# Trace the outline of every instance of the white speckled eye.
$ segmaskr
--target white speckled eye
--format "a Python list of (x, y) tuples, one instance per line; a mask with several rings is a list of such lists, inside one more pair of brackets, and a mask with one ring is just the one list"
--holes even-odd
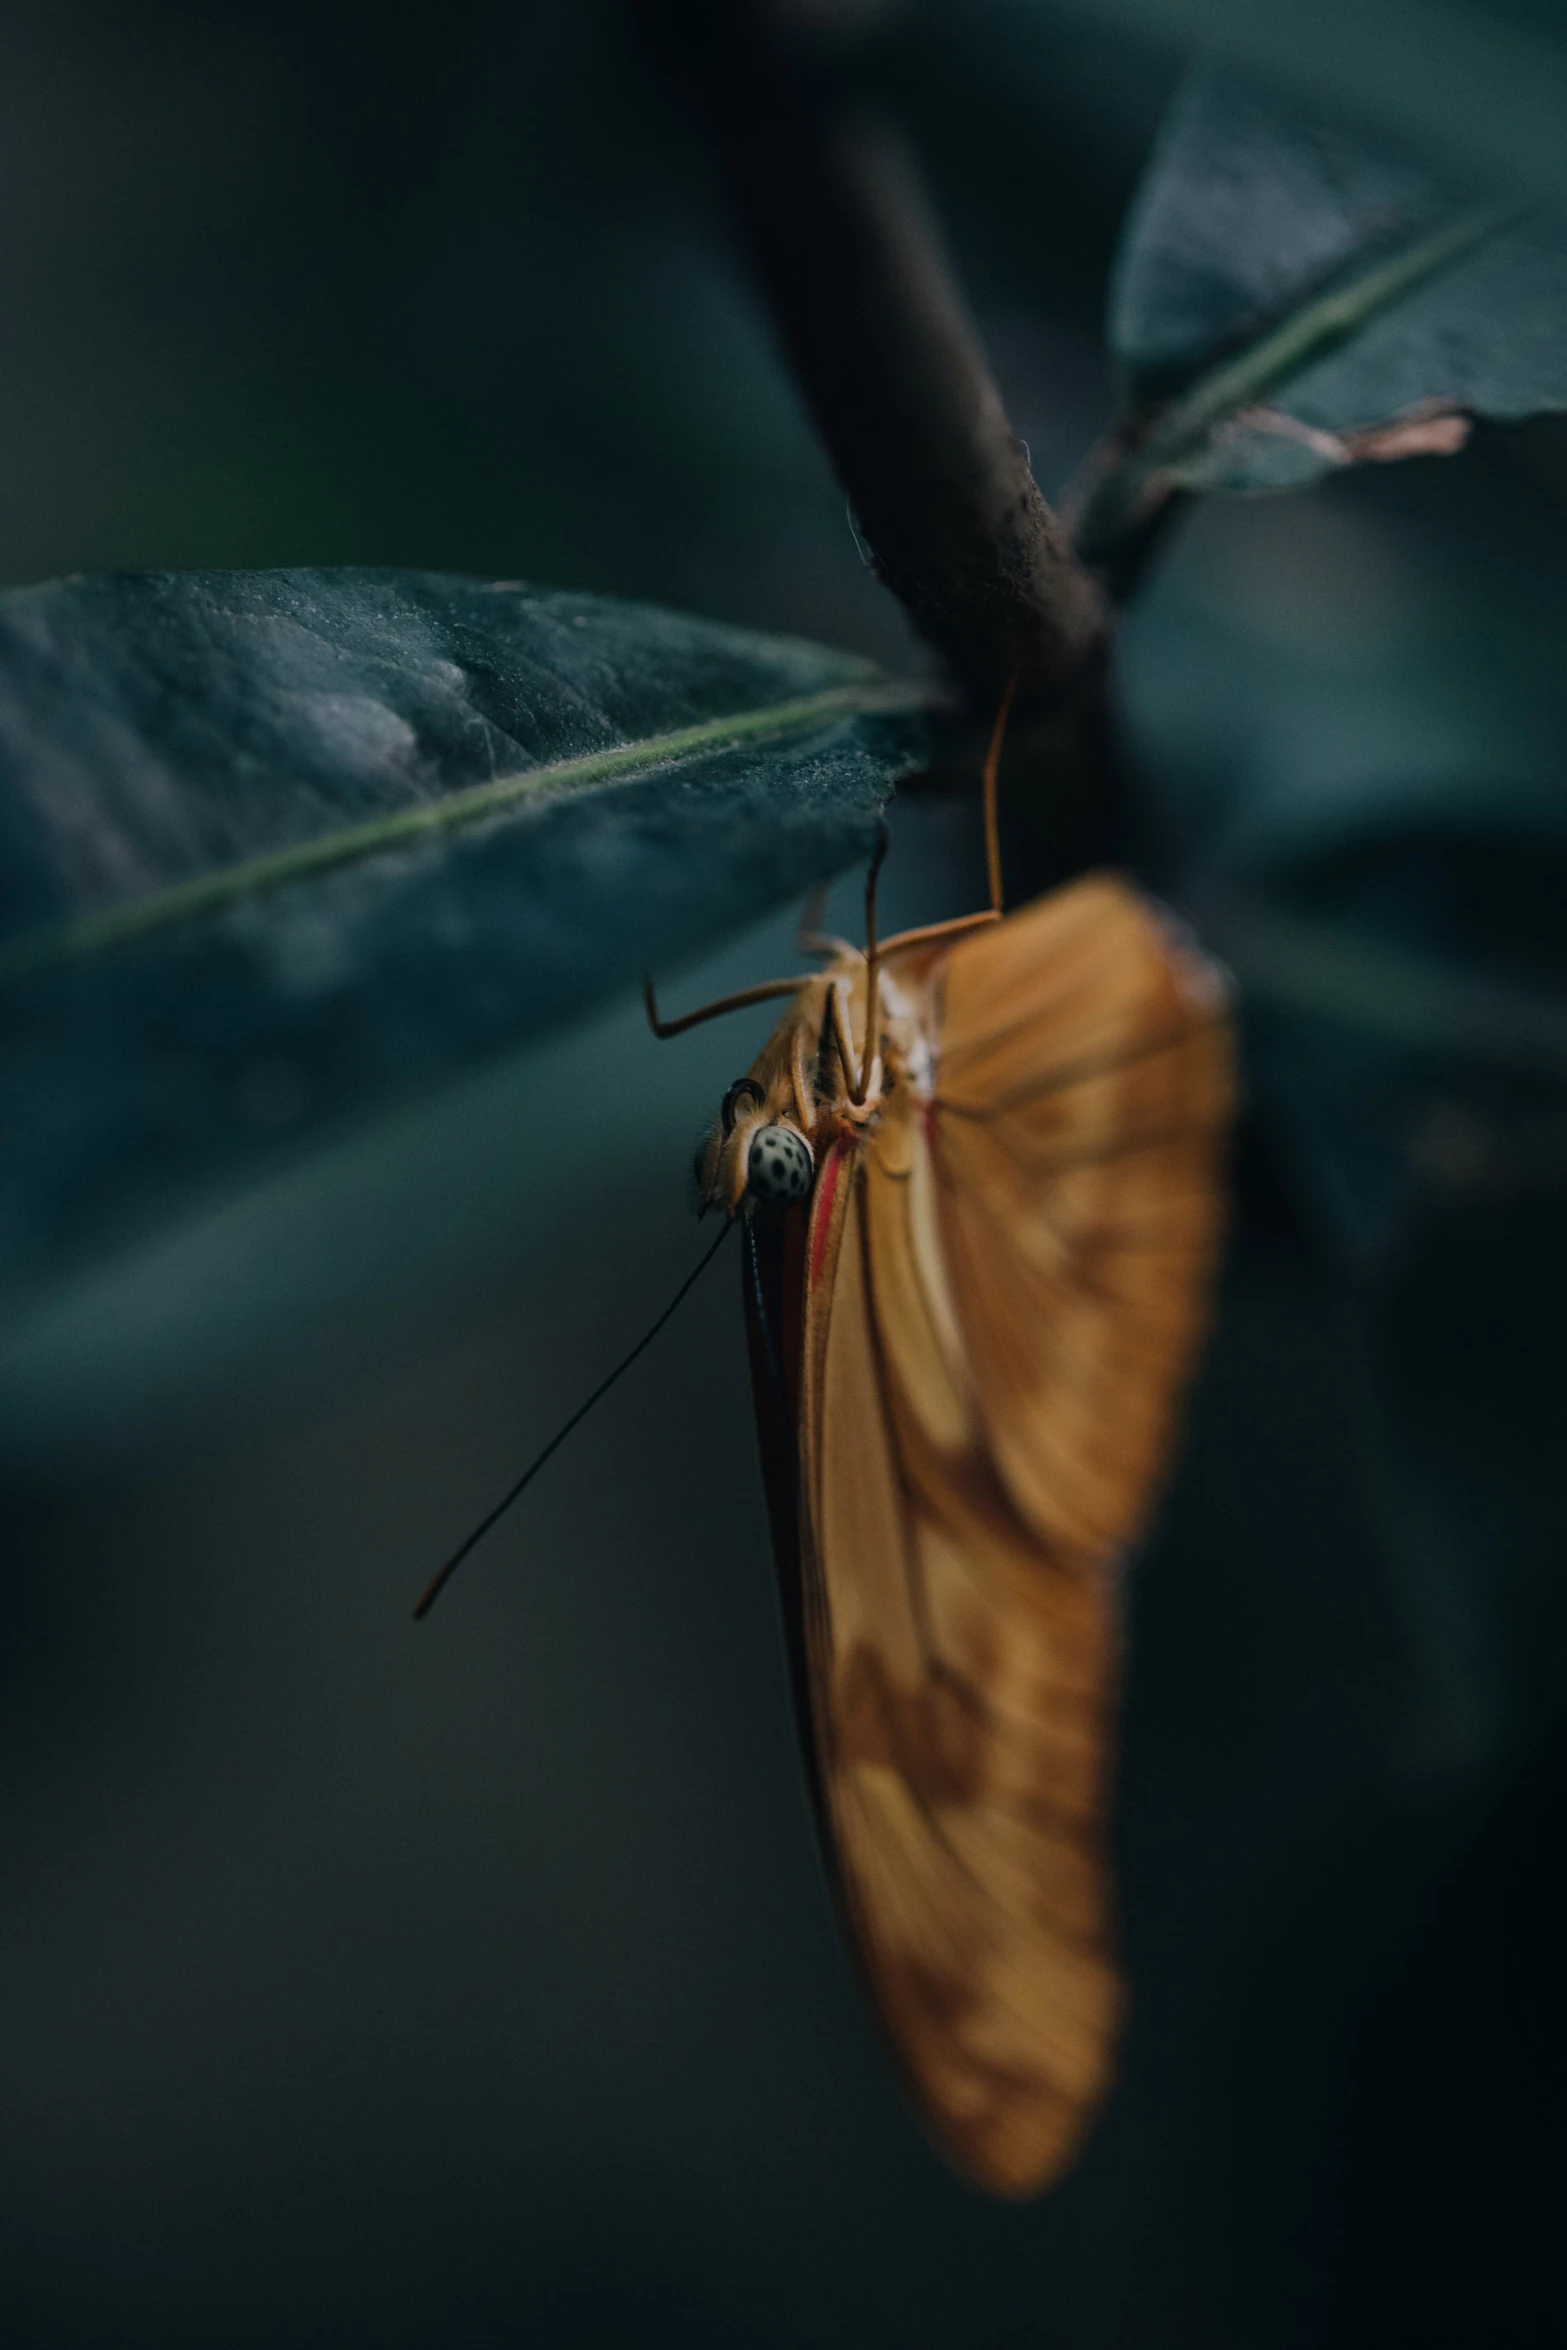
[(809, 1147), (794, 1129), (777, 1123), (760, 1127), (752, 1138), (747, 1161), (747, 1192), (755, 1202), (775, 1207), (785, 1207), (802, 1202), (810, 1195), (814, 1169)]

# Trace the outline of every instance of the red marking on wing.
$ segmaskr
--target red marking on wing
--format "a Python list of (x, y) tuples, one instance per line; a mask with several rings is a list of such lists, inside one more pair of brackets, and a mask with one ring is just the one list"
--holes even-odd
[(831, 1226), (833, 1206), (843, 1163), (852, 1147), (848, 1141), (840, 1140), (833, 1147), (822, 1169), (813, 1201), (808, 1281), (813, 1289), (819, 1281)]

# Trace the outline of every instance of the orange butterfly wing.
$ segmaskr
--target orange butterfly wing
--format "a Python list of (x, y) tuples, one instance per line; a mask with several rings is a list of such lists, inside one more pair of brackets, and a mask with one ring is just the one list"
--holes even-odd
[(920, 2103), (960, 2165), (998, 2192), (1035, 2192), (1067, 2165), (1108, 2082), (1121, 2006), (1105, 1833), (1117, 1669), (1120, 1563), (1146, 1518), (1199, 1327), (1219, 1219), (1217, 1160), (1229, 1097), (1228, 1042), (1217, 992), (1203, 967), (1126, 886), (1096, 876), (962, 942), (929, 968), (933, 1097), (899, 1083), (867, 1142), (840, 1142), (820, 1174), (812, 1213), (801, 1351), (801, 1629), (818, 1783), (846, 1909), (885, 2024)]

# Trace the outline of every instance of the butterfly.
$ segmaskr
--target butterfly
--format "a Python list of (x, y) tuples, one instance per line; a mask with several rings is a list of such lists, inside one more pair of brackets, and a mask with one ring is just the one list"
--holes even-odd
[(665, 1036), (740, 1005), (787, 996), (787, 1009), (749, 1072), (729, 1088), (700, 1163), (702, 1202), (740, 1223), (756, 1417), (808, 1777), (838, 1903), (887, 2039), (937, 2143), (964, 2174), (1007, 2197), (1038, 2193), (1071, 2163), (1106, 2092), (1125, 2009), (1108, 1838), (1127, 1568), (1157, 1497), (1205, 1317), (1222, 1222), (1222, 1162), (1234, 1093), (1224, 979), (1168, 914), (1120, 875), (1096, 872), (1003, 916), (994, 799), (1004, 708), (984, 770), (991, 910), (877, 942), (874, 863), (866, 892), (866, 949), (819, 939), (825, 966), (665, 1022), (646, 987), (654, 1031)]

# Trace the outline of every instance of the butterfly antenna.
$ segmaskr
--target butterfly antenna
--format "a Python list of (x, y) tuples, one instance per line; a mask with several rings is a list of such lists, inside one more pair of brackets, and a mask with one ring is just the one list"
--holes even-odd
[(781, 1410), (787, 1410), (787, 1395), (780, 1356), (773, 1332), (761, 1266), (759, 1248), (754, 1221), (747, 1217), (745, 1224), (745, 1253), (752, 1300), (770, 1385), (776, 1402)]
[(415, 1621), (423, 1619), (459, 1565), (511, 1507), (539, 1471), (569, 1435), (639, 1357), (670, 1319), (723, 1244), (731, 1225), (726, 1221), (716, 1240), (679, 1287), (671, 1301), (622, 1360), (571, 1415), (498, 1504), (472, 1530), (426, 1586), (412, 1611)]
[(1010, 679), (1001, 698), (987, 751), (983, 772), (984, 818), (987, 869), (992, 911), (999, 916), (1003, 910), (1002, 875), (999, 845), (998, 802), (998, 778), (1000, 759), (1011, 709), (1022, 675), (1021, 663)]

